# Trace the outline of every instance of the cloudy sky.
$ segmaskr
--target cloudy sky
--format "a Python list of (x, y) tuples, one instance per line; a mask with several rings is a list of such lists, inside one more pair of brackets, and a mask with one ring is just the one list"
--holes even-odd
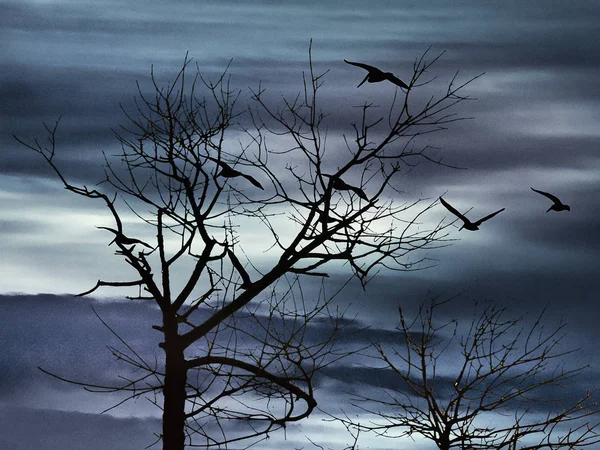
[[(319, 72), (330, 69), (323, 88), (323, 107), (333, 112), (332, 137), (351, 132), (352, 113), (342, 106), (370, 101), (383, 105), (395, 91), (391, 84), (366, 84), (356, 89), (365, 72), (343, 63), (343, 58), (373, 64), (401, 77), (411, 73), (413, 61), (431, 45), (434, 54), (446, 51), (434, 70), (440, 80), (449, 80), (457, 70), (464, 81), (485, 71), (465, 92), (478, 100), (460, 105), (458, 112), (473, 119), (450, 125), (449, 130), (422, 143), (440, 147), (445, 162), (468, 169), (458, 170), (422, 164), (407, 175), (405, 192), (412, 198), (444, 196), (473, 220), (503, 207), (505, 211), (473, 233), (451, 229), (452, 246), (428, 252), (437, 267), (420, 272), (378, 276), (363, 294), (356, 288), (346, 297), (361, 326), (371, 326), (374, 334), (385, 336), (397, 323), (397, 304), (411, 308), (432, 293), (450, 296), (466, 289), (454, 312), (459, 317), (467, 313), (473, 298), (501, 303), (521, 315), (548, 305), (548, 321), (566, 320), (572, 345), (583, 347), (575, 362), (589, 361), (588, 387), (599, 387), (599, 341), (600, 171), (600, 3), (594, 0), (482, 1), (254, 1), (101, 2), (0, 0), (0, 210), (0, 320), (0, 416), (0, 447), (16, 449), (138, 449), (150, 444), (159, 428), (158, 414), (149, 404), (129, 406), (99, 416), (113, 398), (95, 396), (42, 375), (37, 365), (104, 380), (117, 376), (105, 346), (112, 338), (90, 309), (91, 303), (123, 333), (150, 353), (158, 339), (148, 325), (160, 321), (154, 310), (113, 300), (115, 292), (102, 292), (103, 299), (88, 302), (68, 296), (92, 287), (98, 278), (121, 274), (124, 268), (107, 245), (106, 235), (94, 226), (111, 224), (102, 208), (66, 193), (39, 158), (14, 142), (13, 134), (25, 139), (44, 138), (42, 122), (53, 123), (60, 116), (58, 159), (72, 179), (92, 185), (101, 179), (101, 154), (119, 150), (111, 129), (124, 120), (118, 104), (131, 105), (137, 80), (147, 84), (151, 65), (164, 81), (179, 68), (187, 51), (208, 78), (219, 75), (231, 60), (232, 85), (245, 92), (259, 83), (278, 94), (295, 95), (301, 88), (309, 41), (313, 38), (313, 60)], [(342, 433), (335, 435), (317, 418), (289, 432), (287, 445), (277, 435), (261, 448), (310, 448), (303, 435), (340, 450), (350, 439)], [(318, 402), (333, 405), (351, 381), (346, 377), (331, 378)], [(554, 193), (571, 206), (571, 212), (545, 212), (551, 202), (530, 190), (530, 186)], [(395, 443), (364, 437), (364, 447), (389, 449)], [(435, 208), (438, 220), (450, 215), (441, 205)]]

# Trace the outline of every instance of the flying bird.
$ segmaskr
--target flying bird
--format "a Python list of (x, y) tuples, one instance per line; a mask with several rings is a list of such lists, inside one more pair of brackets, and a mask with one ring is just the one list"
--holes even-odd
[(557, 211), (561, 211), (565, 210), (570, 211), (570, 206), (562, 203), (560, 199), (550, 193), (538, 190), (531, 187), (532, 190), (550, 199), (553, 203), (546, 212), (549, 212), (550, 210)]
[(249, 181), (255, 186), (263, 190), (264, 190), (263, 186), (255, 178), (251, 176), (234, 169), (226, 163), (220, 160), (213, 158), (209, 157), (210, 160), (216, 163), (220, 166), (221, 170), (216, 176), (221, 176), (227, 178), (243, 177)]
[[(356, 193), (359, 197), (366, 201), (369, 201), (369, 199), (362, 189), (348, 184), (338, 177), (333, 179), (332, 187), (337, 190), (344, 191), (344, 190), (348, 191), (352, 191)], [(334, 178), (328, 174), (330, 178)]]
[(377, 68), (366, 64), (356, 62), (352, 62), (344, 59), (344, 61), (348, 64), (363, 68), (368, 71), (368, 73), (361, 83), (356, 87), (360, 87), (366, 80), (370, 83), (374, 83), (383, 81), (387, 80), (400, 87), (405, 89), (409, 89), (409, 86), (390, 72), (384, 72)]
[(464, 222), (459, 231), (464, 228), (471, 231), (475, 231), (479, 229), (479, 225), (486, 221), (490, 219), (499, 213), (505, 210), (505, 207), (489, 215), (482, 218), (475, 222), (470, 221), (442, 198), (443, 197), (439, 197), (441, 202), (451, 213), (455, 215), (459, 218)]
[(107, 230), (115, 234), (115, 238), (107, 245), (111, 245), (114, 241), (115, 242), (122, 245), (131, 245), (140, 244), (148, 248), (153, 249), (150, 245), (138, 239), (128, 237), (123, 234), (117, 230), (107, 227), (98, 227), (96, 228)]

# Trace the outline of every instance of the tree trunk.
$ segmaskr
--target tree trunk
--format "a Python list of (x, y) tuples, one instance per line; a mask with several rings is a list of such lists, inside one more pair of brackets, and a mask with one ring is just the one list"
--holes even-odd
[(445, 427), (442, 432), (438, 439), (437, 444), (439, 450), (449, 450), (450, 448), (450, 428), (446, 427)]
[(163, 450), (183, 450), (185, 446), (185, 412), (186, 390), (186, 372), (183, 348), (179, 342), (176, 322), (169, 327), (165, 322), (165, 342), (161, 345), (165, 351), (166, 355), (164, 387), (163, 391), (164, 399), (163, 420), (162, 422)]

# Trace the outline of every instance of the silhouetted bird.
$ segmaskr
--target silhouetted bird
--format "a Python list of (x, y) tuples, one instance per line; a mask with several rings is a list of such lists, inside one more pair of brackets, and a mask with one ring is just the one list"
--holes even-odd
[(220, 160), (213, 158), (208, 157), (210, 160), (216, 163), (221, 167), (221, 171), (216, 176), (221, 176), (227, 178), (233, 178), (241, 176), (241, 177), (245, 178), (249, 181), (255, 186), (263, 190), (264, 190), (263, 186), (253, 177), (234, 169), (226, 163)]
[(464, 222), (459, 231), (464, 228), (471, 231), (475, 231), (479, 229), (479, 225), (495, 216), (497, 214), (505, 210), (505, 207), (489, 215), (482, 218), (475, 222), (470, 221), (442, 198), (443, 197), (439, 197), (441, 202), (451, 213), (455, 215)]
[(240, 275), (242, 279), (242, 284), (237, 289), (248, 289), (252, 283), (250, 278), (248, 274), (244, 268), (235, 254), (229, 249), (227, 249), (228, 256), (231, 260), (234, 267)]
[(561, 211), (565, 210), (570, 211), (570, 206), (562, 203), (559, 198), (549, 193), (535, 189), (531, 187), (532, 190), (548, 198), (555, 203), (545, 212), (549, 212), (551, 210), (557, 211)]
[[(344, 221), (344, 219), (331, 217), (332, 216), (328, 214), (327, 215), (325, 211), (319, 211), (319, 221), (325, 224), (326, 225), (330, 223), (332, 224), (336, 224)], [(350, 228), (348, 229), (354, 230), (354, 229), (350, 223), (346, 223), (346, 225), (344, 225), (344, 228)]]
[(122, 245), (131, 245), (140, 244), (145, 246), (150, 249), (154, 248), (148, 244), (138, 239), (128, 237), (124, 235), (117, 230), (107, 227), (96, 227), (98, 228), (107, 230), (115, 234), (115, 238), (107, 245), (111, 245), (114, 241)]
[[(361, 198), (366, 201), (369, 201), (369, 199), (362, 189), (348, 184), (342, 180), (337, 176), (333, 181), (332, 187), (337, 190), (343, 191), (344, 190), (349, 190), (354, 192)], [(334, 178), (330, 175), (325, 175), (331, 178)]]
[(377, 68), (366, 64), (356, 62), (352, 62), (344, 59), (346, 63), (362, 68), (368, 71), (368, 73), (361, 83), (356, 87), (359, 87), (366, 81), (373, 83), (379, 82), (387, 80), (400, 87), (405, 89), (409, 89), (409, 86), (390, 72), (384, 72)]

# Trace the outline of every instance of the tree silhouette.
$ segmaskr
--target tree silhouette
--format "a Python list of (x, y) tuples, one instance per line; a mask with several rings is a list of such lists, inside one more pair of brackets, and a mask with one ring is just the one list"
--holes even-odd
[[(129, 399), (147, 395), (163, 410), (162, 448), (176, 450), (187, 446), (216, 447), (240, 440), (264, 438), (277, 429), (308, 416), (316, 406), (312, 383), (315, 372), (338, 357), (333, 348), (339, 316), (329, 311), (329, 296), (306, 300), (299, 287), (301, 277), (327, 278), (327, 268), (346, 264), (364, 287), (380, 267), (398, 271), (429, 267), (428, 259), (417, 251), (441, 246), (447, 233), (441, 223), (428, 227), (419, 222), (436, 200), (393, 198), (400, 195), (395, 183), (419, 158), (440, 164), (426, 145), (416, 149), (416, 137), (444, 129), (449, 124), (460, 119), (450, 109), (469, 98), (458, 94), (476, 77), (456, 85), (456, 74), (437, 97), (428, 94), (418, 107), (412, 107), (410, 95), (425, 88), (432, 80), (427, 73), (440, 56), (426, 62), (427, 52), (415, 61), (409, 92), (391, 95), (388, 119), (373, 116), (373, 106), (366, 102), (359, 108), (359, 121), (352, 125), (352, 138), (343, 137), (349, 153), (342, 162), (331, 160), (325, 150), (325, 117), (317, 98), (326, 73), (315, 74), (309, 48), (309, 68), (301, 94), (272, 107), (262, 86), (251, 90), (250, 107), (238, 107), (241, 93), (232, 89), (226, 70), (214, 83), (204, 78), (198, 67), (191, 78), (188, 57), (172, 82), (162, 87), (152, 71), (153, 96), (145, 94), (139, 85), (135, 112), (124, 111), (128, 121), (115, 132), (123, 152), (115, 159), (107, 156), (102, 190), (71, 184), (59, 166), (55, 152), (57, 125), (48, 128), (49, 146), (17, 140), (41, 155), (68, 191), (103, 202), (114, 224), (108, 237), (135, 276), (123, 281), (99, 279), (94, 287), (79, 295), (88, 295), (103, 287), (138, 288), (139, 292), (126, 298), (156, 303), (162, 316), (162, 323), (153, 327), (162, 334), (163, 363), (149, 364), (125, 343), (126, 351), (113, 350), (116, 357), (133, 365), (143, 375), (120, 386), (87, 386), (101, 391), (118, 389), (129, 393)], [(154, 231), (155, 239), (132, 237), (122, 216), (133, 212), (134, 218)], [(309, 327), (315, 321), (322, 324), (326, 316), (329, 332), (319, 340), (310, 336)], [(244, 232), (248, 227), (263, 227), (259, 239)], [(257, 246), (268, 258), (256, 259), (257, 251), (245, 252)], [(270, 146), (271, 138), (279, 138), (276, 150)]]
[(357, 397), (354, 404), (375, 418), (369, 423), (355, 423), (347, 417), (341, 419), (346, 426), (392, 438), (419, 436), (433, 442), (439, 450), (462, 449), (493, 450), (573, 449), (600, 443), (599, 424), (594, 416), (600, 411), (593, 399), (595, 391), (573, 392), (581, 388), (574, 382), (588, 366), (569, 367), (565, 358), (576, 350), (564, 347), (565, 323), (547, 330), (543, 325), (544, 311), (538, 317), (508, 317), (507, 309), (490, 304), (481, 309), (475, 305), (472, 322), (466, 324), (456, 319), (439, 321), (437, 311), (450, 301), (433, 300), (422, 303), (414, 320), (408, 321), (400, 307), (400, 324), (397, 328), (404, 342), (402, 349), (389, 349), (375, 343), (379, 361), (398, 378), (398, 389), (390, 389), (379, 399)]

